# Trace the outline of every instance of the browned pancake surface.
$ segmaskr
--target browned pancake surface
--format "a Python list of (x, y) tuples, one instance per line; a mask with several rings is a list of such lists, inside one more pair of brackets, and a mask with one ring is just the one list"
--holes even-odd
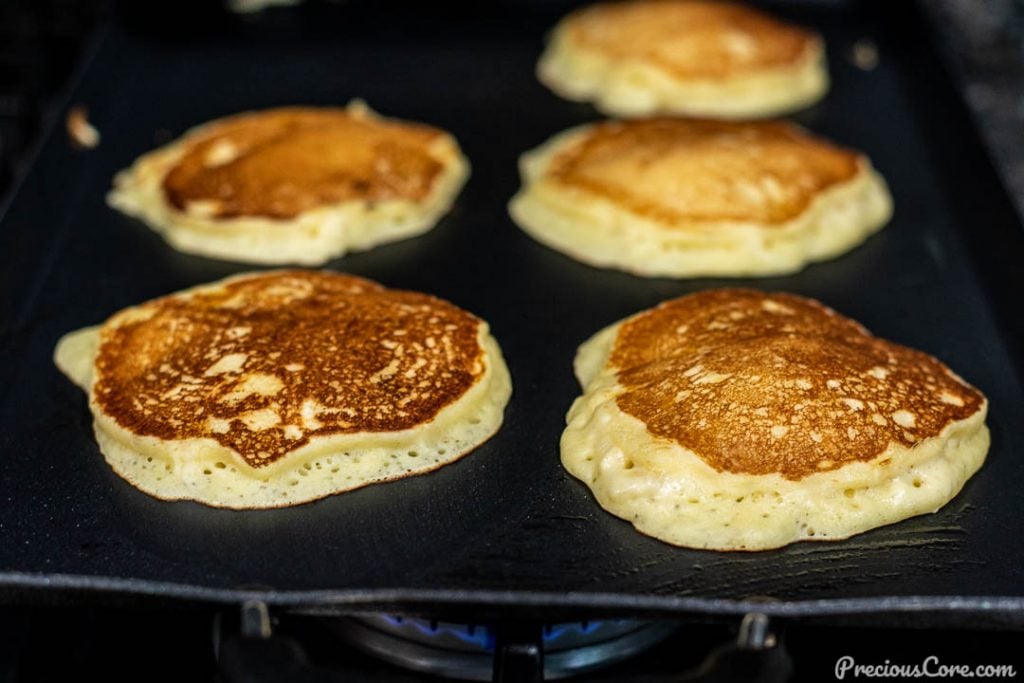
[(801, 214), (821, 191), (853, 178), (858, 172), (858, 154), (810, 135), (786, 122), (736, 122), (665, 118), (654, 118), (624, 122), (605, 122), (592, 127), (585, 136), (556, 155), (546, 173), (553, 181), (607, 198), (634, 212), (659, 220), (668, 225), (707, 221), (755, 221), (765, 224), (780, 224)]
[(982, 394), (953, 375), (941, 362), (926, 354), (870, 335), (858, 324), (813, 301), (790, 295), (728, 289), (703, 292), (669, 301), (622, 324), (610, 358), (625, 389), (616, 399), (620, 409), (644, 422), (651, 433), (689, 448), (716, 470), (757, 475), (776, 473), (793, 480), (858, 461), (872, 461), (893, 442), (909, 447), (938, 434), (946, 425), (974, 414), (985, 400)]
[(585, 8), (572, 16), (569, 27), (570, 35), (580, 44), (612, 57), (645, 60), (681, 78), (714, 80), (743, 75), (767, 69), (790, 67), (798, 64), (817, 37), (803, 28), (784, 23), (749, 7), (733, 3), (686, 0), (647, 0), (643, 1), (602, 3)]
[(479, 319), (448, 303), (427, 295), (388, 289), (364, 279), (322, 272), (283, 271), (232, 281), (221, 290), (156, 299), (120, 315), (103, 327), (96, 365), (95, 399), (103, 411), (132, 433), (169, 439), (209, 437), (236, 451), (254, 468), (273, 462), (319, 435), (404, 430), (430, 421), (440, 410), (463, 395), (485, 371), (478, 337)]
[(382, 120), (341, 109), (285, 108), (240, 115), (215, 123), (187, 145), (184, 156), (165, 177), (163, 185), (167, 200), (181, 211), (191, 202), (212, 202), (211, 217), (261, 216), (276, 219), (289, 219), (306, 210), (348, 200), (423, 199), (429, 192), (443, 165), (429, 154), (429, 146), (442, 132), (421, 124)]

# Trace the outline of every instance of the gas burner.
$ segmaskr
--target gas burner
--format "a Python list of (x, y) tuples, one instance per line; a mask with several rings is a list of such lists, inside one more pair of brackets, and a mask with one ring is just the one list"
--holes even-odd
[[(492, 681), (498, 632), (492, 625), (460, 624), (419, 618), (379, 614), (341, 619), (332, 624), (333, 630), (354, 646), (379, 658), (404, 668), (459, 680)], [(545, 680), (558, 679), (608, 666), (637, 654), (666, 638), (676, 628), (673, 623), (629, 620), (607, 620), (551, 624), (544, 625), (541, 631)]]

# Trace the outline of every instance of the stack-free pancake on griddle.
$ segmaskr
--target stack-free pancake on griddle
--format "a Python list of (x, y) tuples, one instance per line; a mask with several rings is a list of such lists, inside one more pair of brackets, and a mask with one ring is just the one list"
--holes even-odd
[(171, 143), (140, 157), (133, 165), (116, 176), (108, 201), (113, 207), (143, 220), (180, 251), (234, 261), (273, 264), (319, 264), (350, 251), (361, 250), (428, 231), (450, 207), (469, 174), (469, 166), (454, 138), (442, 130), (422, 124), (380, 117), (358, 100), (345, 108), (286, 107), (229, 116), (197, 127)]
[(891, 215), (892, 203), (887, 187), (866, 156), (813, 135), (792, 124), (783, 121), (737, 122), (668, 118), (610, 121), (569, 129), (521, 157), (522, 188), (508, 207), (518, 226), (543, 243), (591, 265), (623, 269), (638, 275), (675, 277), (780, 275), (846, 252), (883, 227)]
[(823, 97), (829, 85), (823, 40), (816, 34), (739, 3), (701, 0), (621, 0), (594, 4), (576, 10), (558, 24), (536, 70), (541, 81), (564, 98), (593, 102), (598, 109), (613, 116), (646, 116), (654, 114), (679, 114), (726, 118), (748, 118), (783, 114), (808, 105)]
[(485, 322), (447, 302), (425, 294), (388, 289), (365, 279), (331, 273), (295, 270), (242, 275), (153, 300), (118, 312), (102, 325), (68, 334), (54, 352), (57, 366), (88, 392), (97, 441), (112, 469), (139, 489), (163, 499), (191, 499), (218, 507), (261, 508), (291, 505), (369, 484), (427, 472), (455, 460), (491, 437), (499, 427), (511, 389), (507, 368)]
[(791, 295), (730, 289), (706, 291), (666, 302), (602, 330), (579, 348), (575, 368), (584, 393), (571, 407), (561, 442), (562, 464), (590, 487), (604, 509), (633, 523), (642, 532), (676, 545), (723, 550), (761, 550), (801, 540), (834, 540), (937, 509), (952, 499), (984, 460), (989, 444), (986, 398), (932, 356), (870, 335), (862, 326), (814, 301)]

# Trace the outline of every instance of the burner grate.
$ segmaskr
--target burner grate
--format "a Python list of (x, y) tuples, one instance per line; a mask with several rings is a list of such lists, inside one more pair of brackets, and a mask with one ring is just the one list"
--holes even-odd
[[(497, 631), (492, 624), (462, 624), (410, 617), (380, 614), (339, 620), (331, 626), (335, 632), (352, 645), (381, 659), (404, 668), (460, 680), (492, 681)], [(541, 629), (545, 680), (553, 680), (609, 666), (639, 653), (669, 636), (676, 627), (672, 623), (629, 620), (609, 620), (546, 624)]]

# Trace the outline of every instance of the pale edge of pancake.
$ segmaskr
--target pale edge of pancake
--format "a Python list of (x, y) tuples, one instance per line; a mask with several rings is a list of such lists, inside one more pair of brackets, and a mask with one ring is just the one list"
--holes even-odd
[[(447, 213), (470, 174), (470, 166), (453, 137), (446, 132), (433, 143), (430, 152), (444, 167), (424, 200), (351, 200), (307, 210), (288, 220), (251, 216), (216, 219), (203, 215), (202, 207), (193, 202), (191, 211), (180, 211), (166, 200), (162, 181), (184, 154), (186, 142), (220, 120), (194, 128), (172, 143), (141, 156), (128, 168), (117, 173), (106, 201), (110, 206), (143, 221), (178, 251), (243, 263), (319, 265), (352, 251), (360, 251), (427, 232)], [(355, 101), (347, 107), (369, 118), (379, 118), (361, 101)]]
[(502, 425), (504, 408), (511, 394), (510, 377), (499, 346), (481, 320), (478, 340), (484, 350), (484, 372), (462, 397), (443, 408), (430, 422), (402, 431), (313, 436), (306, 445), (267, 466), (254, 469), (234, 451), (209, 438), (170, 440), (135, 434), (104, 413), (95, 402), (92, 387), (100, 325), (65, 334), (55, 349), (54, 360), (59, 369), (88, 393), (98, 447), (114, 471), (139, 490), (163, 500), (194, 500), (217, 508), (258, 509), (291, 506), (371, 484), (427, 473), (462, 457), (493, 436)]
[(763, 225), (756, 222), (704, 222), (682, 225), (668, 225), (633, 212), (607, 198), (544, 179), (551, 160), (591, 127), (586, 125), (566, 130), (520, 157), (521, 189), (510, 201), (509, 212), (515, 222), (537, 241), (592, 266), (617, 268), (644, 277), (756, 276), (789, 274), (812, 262), (826, 260), (845, 253), (882, 228), (892, 218), (892, 197), (883, 178), (874, 170), (867, 158), (861, 155), (857, 174), (850, 180), (821, 191), (801, 214), (782, 224)]
[(619, 409), (614, 398), (623, 389), (606, 363), (621, 323), (615, 323), (580, 346), (574, 367), (585, 392), (572, 404), (561, 441), (561, 459), (566, 469), (589, 487), (603, 509), (633, 524), (638, 531), (674, 545), (713, 550), (767, 550), (804, 540), (837, 540), (914, 516), (935, 512), (952, 499), (983, 463), (991, 440), (985, 423), (987, 400), (974, 415), (946, 426), (939, 435), (909, 448), (895, 443), (871, 462), (858, 462), (793, 481), (776, 474), (752, 475), (716, 471), (690, 450), (673, 441), (649, 434), (643, 422)]
[(763, 69), (744, 75), (712, 79), (681, 79), (665, 69), (641, 59), (620, 59), (575, 43), (567, 30), (569, 17), (556, 26), (536, 67), (537, 78), (558, 95), (568, 100), (593, 102), (597, 109), (610, 116), (633, 117), (664, 113), (727, 119), (744, 119), (776, 116), (804, 108), (820, 100), (830, 88), (823, 41), (817, 37), (793, 66)]

